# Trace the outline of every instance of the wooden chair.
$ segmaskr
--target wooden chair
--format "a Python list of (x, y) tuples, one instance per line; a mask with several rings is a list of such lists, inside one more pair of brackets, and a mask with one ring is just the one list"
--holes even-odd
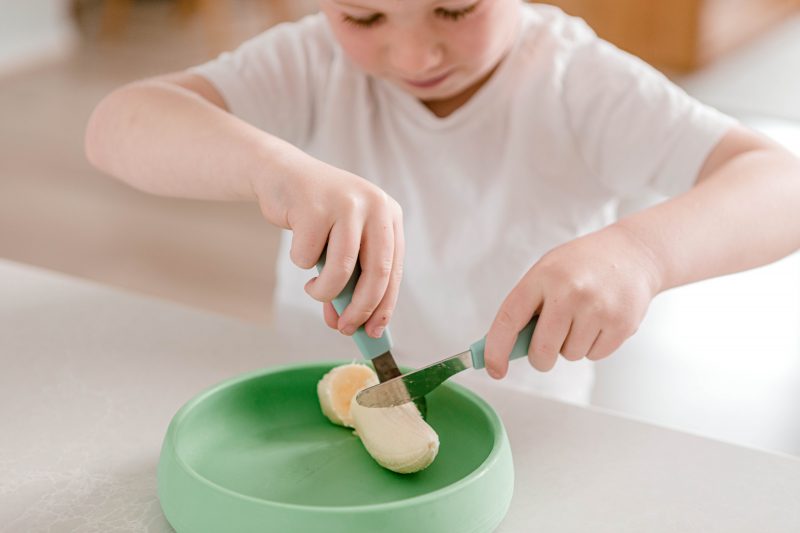
[(662, 69), (673, 71), (689, 71), (707, 64), (737, 46), (745, 42), (800, 9), (800, 0), (541, 0), (560, 7), (569, 13), (585, 19), (600, 36)]
[[(211, 53), (217, 53), (235, 45), (233, 31), (235, 20), (234, 8), (238, 0), (173, 0), (178, 20), (186, 20), (195, 16), (201, 19), (207, 44)], [(98, 34), (104, 39), (116, 39), (123, 35), (127, 27), (135, 0), (102, 0)], [(271, 24), (295, 19), (308, 11), (307, 3), (294, 0), (250, 0), (259, 10), (265, 20)], [(72, 11), (77, 13), (85, 9), (84, 0), (73, 0)]]

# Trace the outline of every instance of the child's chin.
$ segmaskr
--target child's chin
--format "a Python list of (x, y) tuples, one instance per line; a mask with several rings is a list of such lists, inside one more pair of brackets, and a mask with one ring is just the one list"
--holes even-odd
[(411, 86), (402, 82), (401, 81), (398, 85), (411, 95), (423, 101), (434, 101), (445, 100), (456, 96), (461, 93), (464, 89), (457, 87), (454, 88), (452, 84), (444, 82), (441, 87), (437, 86), (428, 88), (423, 88)]

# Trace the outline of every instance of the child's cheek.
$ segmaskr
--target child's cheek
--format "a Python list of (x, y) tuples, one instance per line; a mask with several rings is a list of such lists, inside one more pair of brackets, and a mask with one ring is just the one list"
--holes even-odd
[(370, 73), (373, 73), (378, 70), (377, 59), (378, 52), (376, 43), (370, 37), (369, 32), (357, 28), (343, 27), (345, 23), (340, 23), (339, 26), (334, 28), (334, 33), (338, 41), (349, 58), (362, 69)]
[(490, 12), (483, 13), (479, 16), (464, 21), (464, 25), (452, 35), (453, 42), (457, 42), (459, 47), (459, 55), (463, 58), (471, 61), (474, 66), (485, 66), (489, 63), (495, 63), (508, 47), (510, 38), (514, 35), (514, 30), (516, 23), (514, 13), (497, 8)]
[(465, 61), (472, 64), (482, 63), (492, 56), (493, 42), (491, 30), (492, 26), (489, 20), (485, 18), (482, 20), (476, 20), (450, 31), (447, 40), (449, 44), (448, 48), (458, 56), (461, 61)]

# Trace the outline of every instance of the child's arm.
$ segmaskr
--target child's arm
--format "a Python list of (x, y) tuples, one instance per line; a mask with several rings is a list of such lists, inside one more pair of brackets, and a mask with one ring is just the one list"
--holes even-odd
[(540, 314), (529, 352), (530, 363), (537, 369), (547, 372), (555, 363), (559, 352), (567, 359), (600, 359), (610, 354), (637, 329), (652, 298), (661, 291), (698, 280), (748, 269), (774, 261), (800, 248), (800, 161), (782, 148), (737, 125), (721, 140), (706, 160), (694, 188), (680, 196), (627, 217), (599, 231), (553, 249), (531, 268), (504, 301), (488, 333), (485, 354), (487, 370), (494, 377), (503, 377), (507, 370), (508, 356), (517, 334), (536, 312)]
[(257, 200), (267, 221), (292, 231), (291, 261), (303, 268), (313, 268), (327, 243), (326, 267), (320, 277), (306, 285), (306, 291), (318, 301), (329, 302), (342, 290), (360, 256), (363, 270), (350, 305), (340, 318), (326, 305), (326, 323), (349, 335), (363, 323), (369, 334), (379, 336), (391, 316), (397, 296), (402, 271), (403, 247), (402, 213), (398, 204), (380, 189), (364, 179), (314, 159), (292, 145), (250, 125), (227, 112), (223, 98), (204, 77), (181, 72), (170, 76), (134, 83), (114, 91), (99, 103), (88, 122), (85, 143), (87, 157), (94, 166), (144, 191), (162, 195), (202, 199)]

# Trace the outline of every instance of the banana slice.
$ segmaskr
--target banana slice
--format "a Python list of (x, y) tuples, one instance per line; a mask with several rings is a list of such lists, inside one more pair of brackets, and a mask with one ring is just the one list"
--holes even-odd
[(413, 402), (390, 408), (370, 408), (359, 405), (355, 399), (358, 391), (378, 383), (378, 378), (369, 366), (354, 363), (333, 368), (318, 382), (317, 391), (322, 411), (333, 423), (354, 428), (368, 452), (381, 466), (399, 473), (413, 473), (428, 467), (436, 457), (439, 447), (439, 436), (424, 420)]
[(374, 371), (367, 365), (354, 363), (335, 367), (323, 376), (317, 385), (317, 391), (322, 411), (334, 424), (350, 427), (354, 427), (351, 415), (351, 401), (359, 390), (380, 383)]
[(415, 404), (411, 402), (394, 407), (384, 408), (372, 408), (359, 405), (354, 396), (351, 403), (350, 412), (356, 431), (370, 455), (383, 467), (398, 473), (413, 473), (426, 468), (434, 461), (439, 449), (439, 435), (425, 422)]

